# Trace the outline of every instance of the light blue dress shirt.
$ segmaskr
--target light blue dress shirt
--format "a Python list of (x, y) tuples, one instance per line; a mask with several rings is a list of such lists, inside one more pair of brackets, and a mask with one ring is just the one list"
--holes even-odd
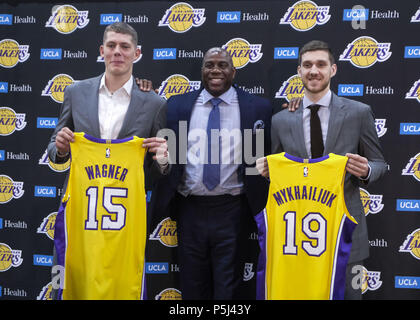
[(207, 161), (207, 138), (206, 131), (209, 115), (212, 108), (211, 99), (214, 98), (206, 89), (203, 89), (193, 107), (191, 115), (188, 136), (187, 162), (185, 166), (185, 170), (179, 186), (178, 187), (178, 192), (185, 196), (190, 195), (220, 195), (224, 194), (237, 195), (243, 193), (243, 182), (241, 178), (238, 174), (238, 168), (242, 160), (242, 137), (240, 129), (240, 112), (237, 94), (235, 89), (233, 87), (218, 97), (223, 101), (219, 104), (220, 118), (220, 125), (222, 136), (221, 149), (221, 161), (220, 184), (210, 191), (205, 187), (202, 181), (203, 173), (203, 161)]

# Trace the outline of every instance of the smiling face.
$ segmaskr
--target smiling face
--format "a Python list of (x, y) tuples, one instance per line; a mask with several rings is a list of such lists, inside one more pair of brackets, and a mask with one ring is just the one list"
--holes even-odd
[(202, 73), (202, 81), (205, 88), (210, 94), (216, 97), (220, 96), (230, 88), (232, 84), (236, 71), (233, 65), (232, 60), (229, 55), (228, 52), (219, 48), (211, 48), (205, 55), (203, 60)]
[(308, 51), (303, 54), (301, 63), (298, 67), (298, 73), (302, 80), (303, 84), (305, 88), (305, 94), (311, 96), (317, 96), (322, 97), (330, 88), (330, 79), (336, 74), (337, 68), (336, 64), (331, 64), (328, 52), (324, 50), (315, 50), (313, 51)]
[(140, 56), (140, 51), (134, 43), (131, 35), (109, 31), (106, 35), (103, 45), (100, 46), (100, 53), (104, 60), (107, 75), (108, 74), (114, 76), (120, 76), (125, 77), (132, 74), (133, 62)]

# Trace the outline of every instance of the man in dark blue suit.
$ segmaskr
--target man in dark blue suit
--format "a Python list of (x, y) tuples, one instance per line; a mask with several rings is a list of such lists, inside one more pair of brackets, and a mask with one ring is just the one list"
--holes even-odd
[[(180, 287), (183, 299), (233, 299), (241, 279), (241, 268), (239, 261), (240, 231), (244, 220), (262, 210), (266, 204), (268, 185), (267, 180), (258, 175), (255, 169), (255, 159), (262, 153), (267, 154), (271, 151), (270, 132), (272, 109), (268, 100), (250, 94), (232, 85), (236, 71), (229, 53), (222, 48), (211, 48), (204, 56), (202, 68), (202, 82), (204, 87), (199, 90), (180, 95), (173, 96), (168, 100), (167, 117), (167, 128), (173, 131), (177, 138), (177, 147), (172, 146), (169, 139), (169, 150), (171, 161), (170, 173), (159, 180), (152, 193), (151, 208), (155, 220), (168, 215), (177, 220), (178, 236), (178, 256), (180, 268)], [(189, 133), (182, 137), (183, 128)]]

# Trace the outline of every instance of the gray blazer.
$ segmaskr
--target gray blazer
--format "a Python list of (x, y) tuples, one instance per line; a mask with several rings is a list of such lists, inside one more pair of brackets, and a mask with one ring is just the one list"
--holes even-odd
[[(361, 261), (369, 256), (369, 247), (366, 220), (360, 196), (359, 185), (364, 184), (365, 186), (377, 180), (386, 172), (387, 168), (374, 124), (374, 117), (370, 106), (350, 99), (339, 97), (333, 93), (330, 105), (330, 117), (324, 151), (324, 155), (331, 153), (342, 155), (349, 153), (358, 154), (367, 158), (371, 169), (369, 181), (362, 181), (355, 176), (346, 173), (344, 189), (346, 205), (350, 213), (359, 224), (354, 231), (352, 241), (352, 247), (349, 262)], [(304, 144), (303, 125), (303, 103), (295, 113), (283, 110), (273, 116), (271, 129), (272, 137), (272, 153), (286, 152), (297, 157), (309, 158)]]
[[(77, 82), (67, 87), (64, 93), (64, 100), (61, 107), (60, 117), (54, 132), (51, 137), (48, 147), (48, 155), (52, 162), (57, 163), (62, 163), (68, 160), (68, 157), (61, 159), (56, 156), (57, 151), (55, 144), (56, 135), (64, 126), (75, 132), (84, 132), (95, 137), (100, 138), (100, 134), (98, 112), (98, 99), (100, 82), (102, 75)], [(166, 101), (152, 92), (144, 92), (140, 91), (134, 81), (130, 102), (118, 139), (129, 137), (135, 135), (142, 138), (154, 137), (158, 131), (166, 126)], [(145, 161), (145, 165), (157, 173), (158, 165), (153, 162), (151, 154), (147, 153)]]

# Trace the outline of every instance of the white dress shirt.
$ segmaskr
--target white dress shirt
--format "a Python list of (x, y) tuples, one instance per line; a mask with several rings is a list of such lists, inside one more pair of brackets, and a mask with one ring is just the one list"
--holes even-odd
[(329, 106), (331, 101), (332, 95), (330, 89), (319, 101), (315, 103), (310, 100), (307, 96), (304, 96), (303, 101), (303, 121), (304, 137), (305, 145), (309, 158), (312, 158), (311, 151), (310, 125), (311, 110), (308, 107), (311, 105), (316, 104), (321, 106), (318, 111), (318, 115), (320, 119), (324, 149), (325, 149), (326, 138), (328, 131), (328, 125), (330, 113), (330, 109)]
[(220, 118), (220, 130), (226, 129), (232, 137), (228, 140), (224, 146), (222, 141), (220, 151), (221, 153), (220, 184), (210, 191), (204, 185), (202, 181), (203, 177), (203, 164), (207, 159), (207, 145), (206, 132), (209, 115), (212, 109), (212, 105), (210, 101), (214, 97), (205, 89), (200, 93), (194, 106), (191, 115), (188, 136), (187, 162), (181, 182), (178, 188), (178, 192), (185, 196), (190, 195), (220, 195), (224, 194), (237, 195), (243, 192), (243, 182), (241, 178), (238, 174), (238, 167), (242, 160), (242, 137), (240, 129), (240, 112), (237, 94), (235, 89), (232, 87), (219, 97), (223, 101), (219, 104)]
[(110, 92), (106, 86), (105, 81), (105, 75), (103, 75), (101, 79), (99, 90), (98, 109), (98, 114), (100, 129), (100, 135), (102, 139), (117, 139), (119, 133), (122, 127), (123, 122), (129, 106), (133, 82), (133, 77), (131, 76), (129, 80), (120, 88), (113, 93)]

